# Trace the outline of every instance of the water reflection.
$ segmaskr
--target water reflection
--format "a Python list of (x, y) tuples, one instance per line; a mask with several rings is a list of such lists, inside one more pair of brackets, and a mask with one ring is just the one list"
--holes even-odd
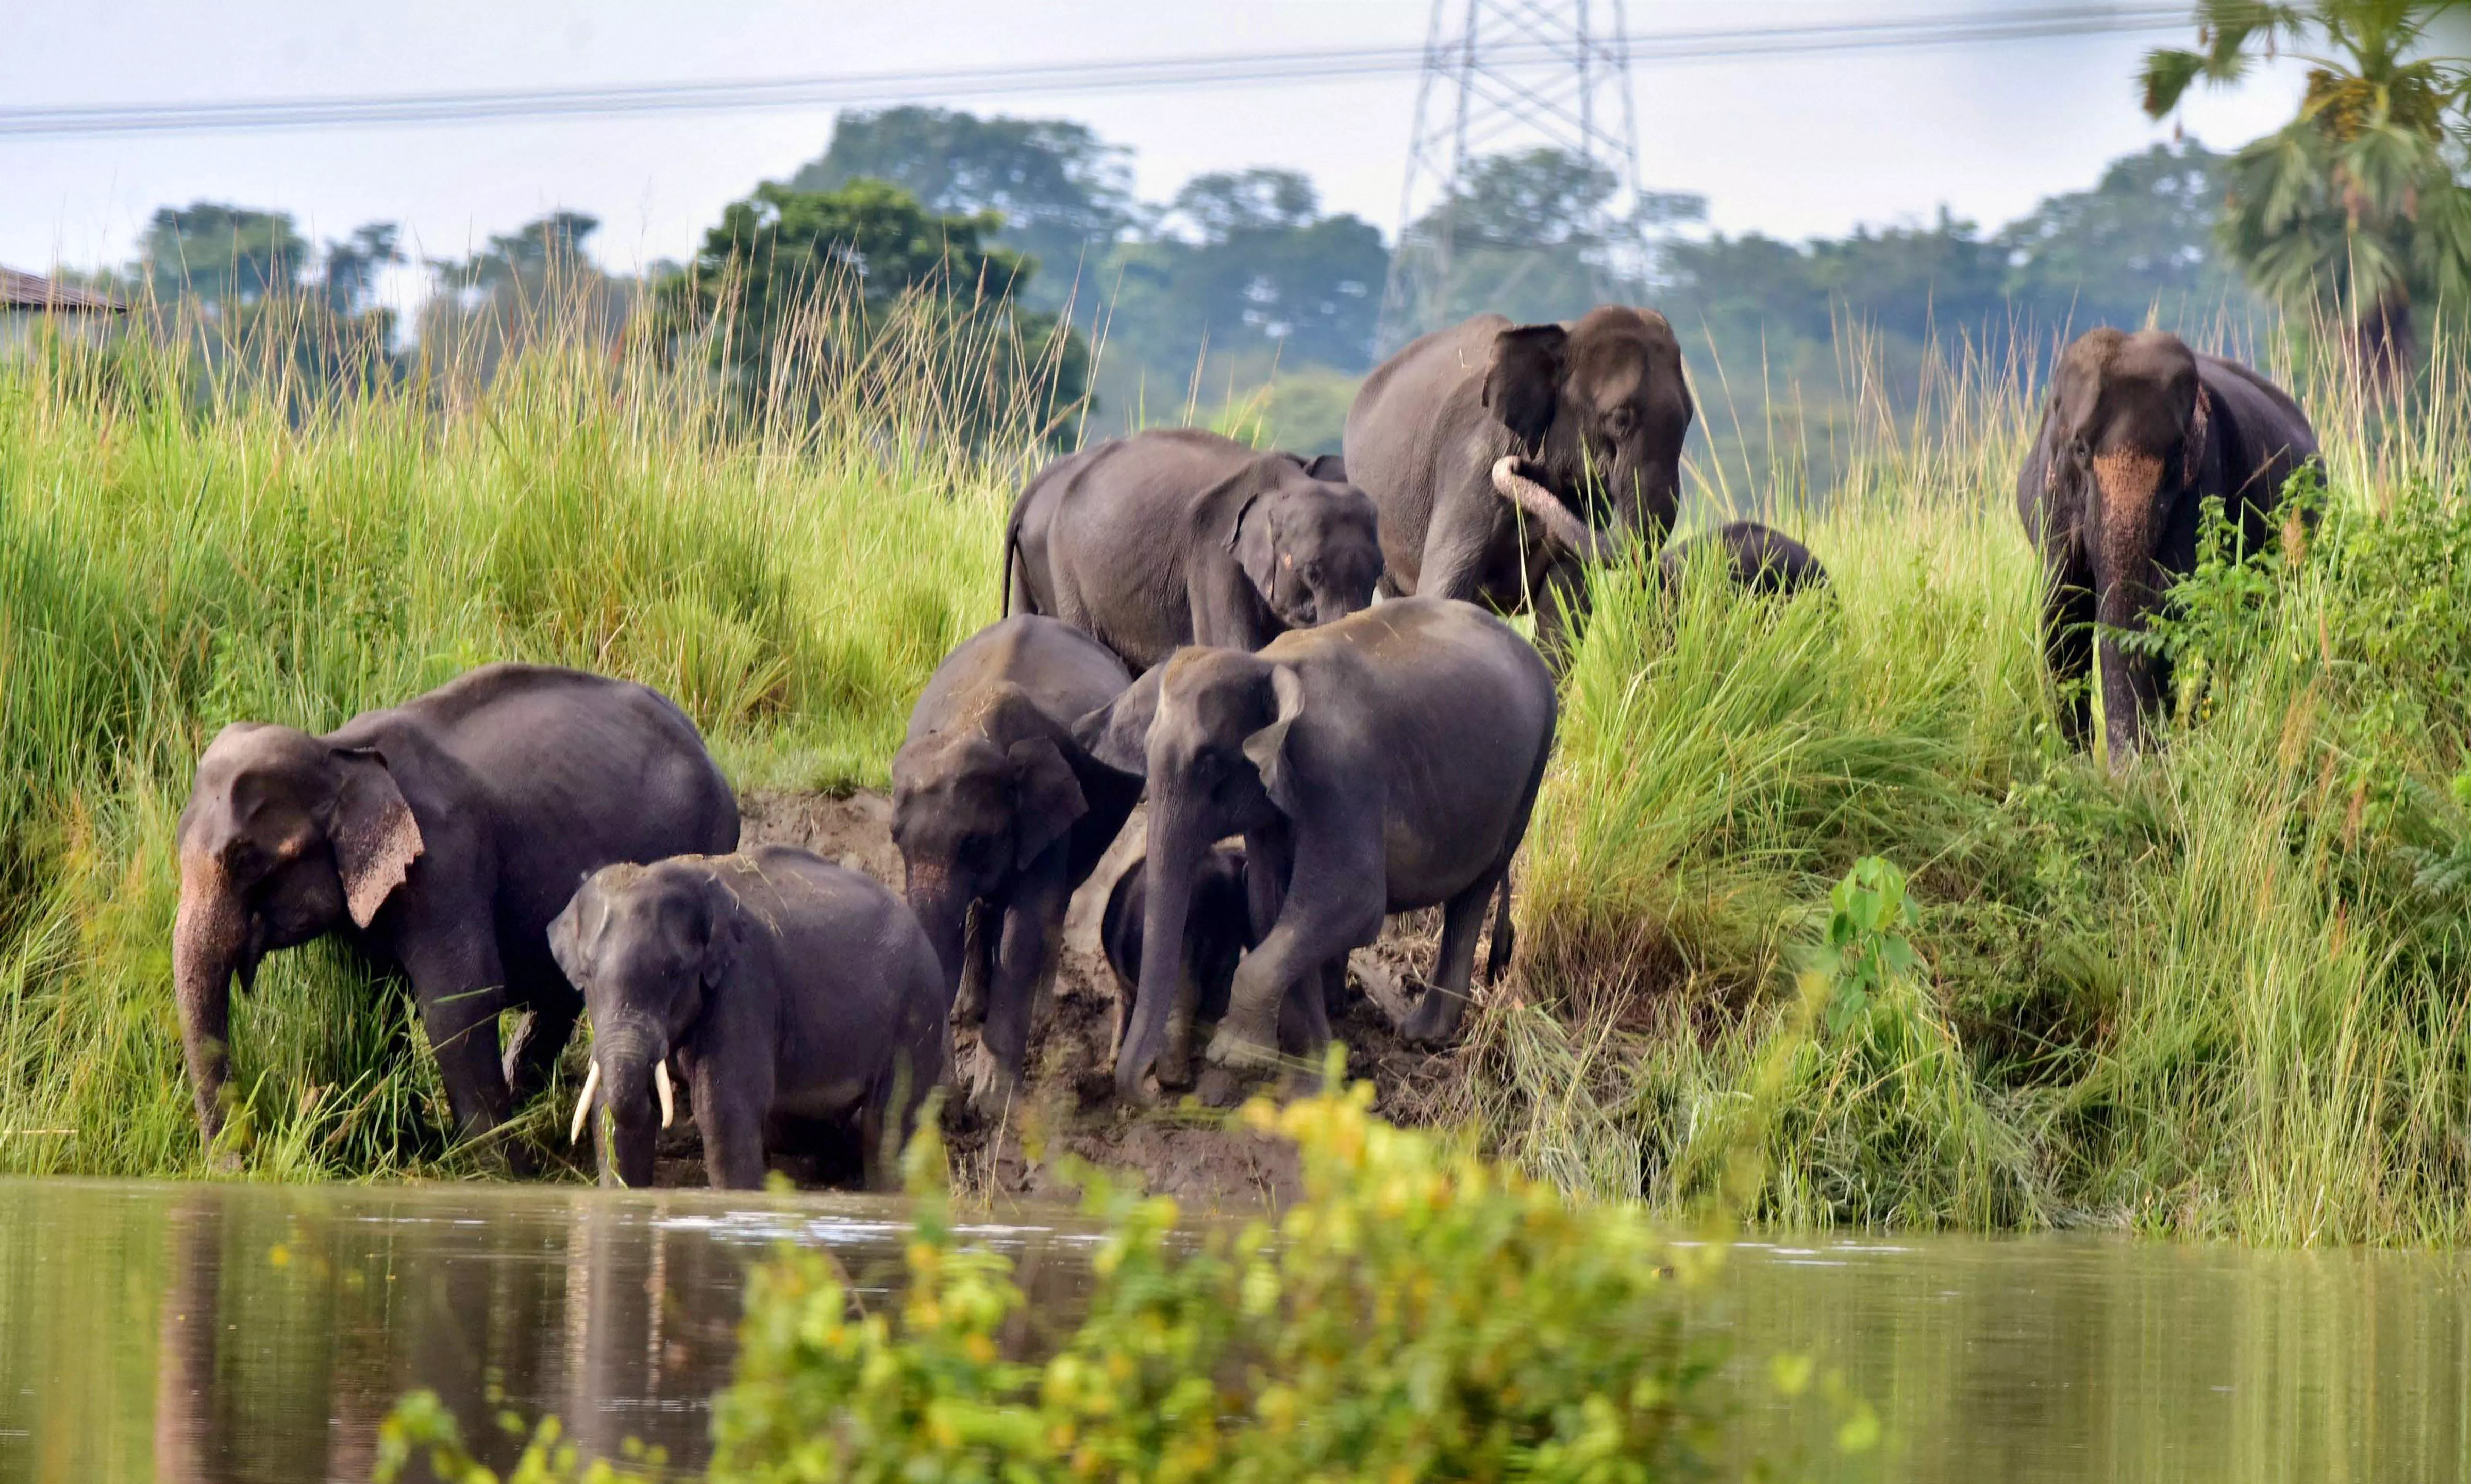
[[(782, 1239), (830, 1249), (869, 1303), (889, 1294), (906, 1228), (899, 1204), (863, 1197), (788, 1198), (531, 1188), (322, 1189), (0, 1181), (0, 1480), (365, 1480), (381, 1418), (412, 1386), (434, 1387), (479, 1435), (480, 1451), (502, 1470), (519, 1449), (489, 1419), (557, 1413), (585, 1447), (608, 1453), (634, 1437), (691, 1468), (704, 1457), (711, 1396), (726, 1381), (746, 1268)], [(1748, 1243), (1731, 1251), (1718, 1284), (1692, 1297), (1699, 1321), (1731, 1330), (1753, 1400), (1767, 1356), (1803, 1351), (1839, 1369), (1881, 1412), (1890, 1436), (1877, 1476), (1926, 1481), (2451, 1479), (2471, 1472), (2471, 1282), (2450, 1255), (2262, 1252), (2084, 1238)], [(971, 1230), (1015, 1257), (1031, 1296), (1027, 1322), (1071, 1314), (1084, 1300), (1089, 1232), (1020, 1215)], [(1741, 1437), (1772, 1446), (1786, 1423), (1753, 1402)]]
[[(903, 1214), (897, 1203), (850, 1196), (827, 1200), (530, 1189), (349, 1190), (0, 1182), (0, 1478), (249, 1481), (366, 1480), (383, 1415), (408, 1388), (431, 1386), (464, 1419), (483, 1458), (504, 1470), (521, 1445), (490, 1421), (507, 1410), (530, 1420), (554, 1411), (587, 1450), (615, 1454), (628, 1439), (662, 1448), (683, 1466), (703, 1458), (711, 1396), (727, 1380), (746, 1267), (781, 1239), (824, 1246), (879, 1297), (897, 1272)], [(981, 1235), (1019, 1256), (1042, 1307), (1075, 1305), (1086, 1265), (1068, 1255), (1087, 1238), (1069, 1229), (991, 1225)]]

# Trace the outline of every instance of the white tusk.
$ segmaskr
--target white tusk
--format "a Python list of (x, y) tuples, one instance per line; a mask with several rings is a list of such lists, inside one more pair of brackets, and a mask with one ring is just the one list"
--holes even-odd
[(596, 1058), (590, 1064), (586, 1080), (582, 1087), (571, 1124), (570, 1144), (578, 1143), (591, 1111), (600, 1075), (600, 1071)]
[(664, 1129), (671, 1128), (673, 1119), (673, 1095), (666, 1057), (655, 1066), (654, 1079), (661, 1111), (661, 1122)]

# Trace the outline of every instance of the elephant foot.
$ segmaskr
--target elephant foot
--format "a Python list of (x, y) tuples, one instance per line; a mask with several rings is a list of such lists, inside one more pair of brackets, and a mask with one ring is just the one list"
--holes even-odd
[(984, 1126), (995, 1126), (1004, 1118), (1021, 1093), (1021, 1081), (981, 1048), (967, 1097), (971, 1114)]
[(1409, 1045), (1424, 1048), (1440, 1048), (1454, 1038), (1465, 1001), (1461, 997), (1437, 986), (1427, 989), (1400, 1025), (1400, 1035)]
[(1212, 1067), (1205, 1070), (1199, 1079), (1195, 1094), (1196, 1098), (1203, 1106), (1215, 1109), (1233, 1108), (1242, 1102), (1245, 1090), (1243, 1080), (1224, 1068)]
[(1211, 1039), (1205, 1055), (1212, 1066), (1234, 1069), (1268, 1067), (1278, 1064), (1275, 1017), (1260, 1017), (1257, 1025), (1232, 1008)]

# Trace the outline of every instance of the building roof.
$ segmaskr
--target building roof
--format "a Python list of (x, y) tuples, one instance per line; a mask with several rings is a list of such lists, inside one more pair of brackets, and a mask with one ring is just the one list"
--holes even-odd
[(55, 312), (120, 312), (126, 307), (109, 295), (44, 277), (0, 267), (0, 308)]

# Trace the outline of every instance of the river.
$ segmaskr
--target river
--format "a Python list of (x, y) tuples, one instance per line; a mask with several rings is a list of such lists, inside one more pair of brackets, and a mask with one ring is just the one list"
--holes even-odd
[[(830, 1248), (861, 1288), (882, 1292), (897, 1274), (904, 1211), (891, 1199), (515, 1187), (303, 1187), (0, 1181), (0, 1480), (365, 1480), (384, 1412), (410, 1386), (437, 1389), (503, 1466), (513, 1450), (487, 1419), (555, 1412), (586, 1448), (613, 1452), (631, 1436), (689, 1465), (702, 1458), (710, 1396), (726, 1381), (746, 1267), (782, 1239)], [(1761, 1356), (1799, 1351), (1841, 1371), (1887, 1424), (1879, 1476), (1922, 1481), (2453, 1479), (2471, 1470), (2471, 1267), (2450, 1255), (2271, 1252), (2069, 1235), (2018, 1238), (1859, 1237), (1740, 1242), (1692, 1304), (1701, 1321), (1731, 1331), (1746, 1382), (1745, 1440), (1762, 1435)], [(1079, 1295), (1092, 1231), (1067, 1213), (1040, 1209), (970, 1222), (969, 1237), (1016, 1257), (1036, 1307), (1068, 1312)]]

